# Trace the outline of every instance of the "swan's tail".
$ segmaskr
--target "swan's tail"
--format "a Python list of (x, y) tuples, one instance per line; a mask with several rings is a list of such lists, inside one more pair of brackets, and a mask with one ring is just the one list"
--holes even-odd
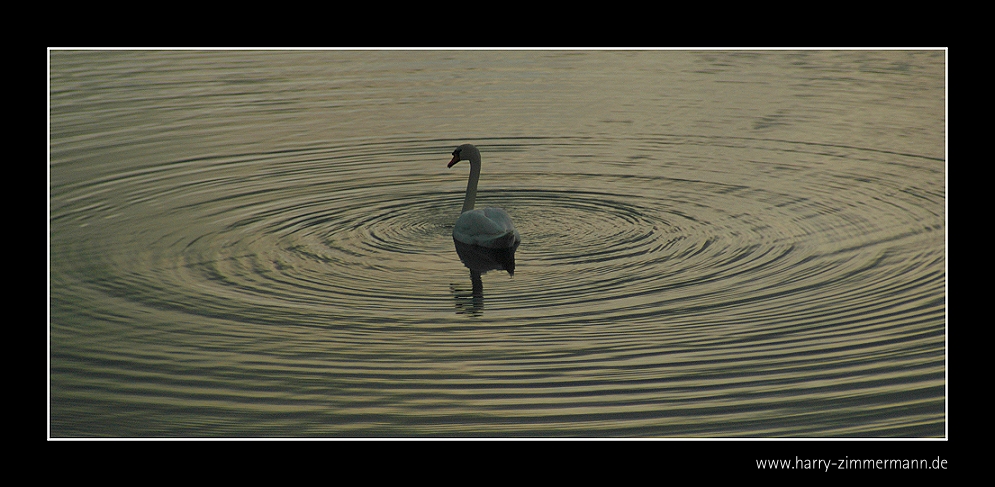
[(510, 231), (499, 237), (495, 239), (490, 243), (493, 248), (510, 248), (516, 245), (517, 237), (516, 232)]

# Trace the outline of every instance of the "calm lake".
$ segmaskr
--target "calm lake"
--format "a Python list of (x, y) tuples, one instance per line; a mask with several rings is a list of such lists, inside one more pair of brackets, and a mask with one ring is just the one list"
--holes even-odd
[[(49, 259), (49, 437), (84, 437), (588, 437), (663, 438), (946, 437), (946, 52), (942, 50), (622, 50), (51, 50), (50, 60)], [(454, 147), (469, 142), (479, 147), (483, 163), (476, 205), (504, 207), (521, 234), (513, 275), (496, 269), (472, 278), (451, 236), (470, 170), (464, 162), (447, 169)]]

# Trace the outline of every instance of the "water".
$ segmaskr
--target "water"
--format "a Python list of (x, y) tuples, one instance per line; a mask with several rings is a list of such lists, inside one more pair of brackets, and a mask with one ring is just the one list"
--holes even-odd
[[(85, 51), (55, 50), (50, 53), (50, 436), (55, 437), (941, 437), (945, 435), (945, 51)], [(461, 205), (468, 167), (445, 168), (455, 145), (476, 143), (484, 161), (477, 205), (506, 208), (523, 236), (514, 274), (490, 270), (475, 283), (455, 250), (451, 230)]]

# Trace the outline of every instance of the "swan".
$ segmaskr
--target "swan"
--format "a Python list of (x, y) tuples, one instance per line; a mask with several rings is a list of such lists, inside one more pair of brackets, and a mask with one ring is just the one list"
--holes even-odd
[(454, 149), (452, 159), (448, 164), (448, 169), (463, 160), (469, 161), (470, 171), (463, 207), (453, 229), (453, 235), (454, 239), (465, 244), (495, 249), (503, 249), (516, 247), (520, 243), (521, 239), (519, 232), (515, 229), (510, 217), (503, 209), (495, 208), (474, 209), (475, 199), (481, 166), (480, 152), (473, 144), (463, 144)]

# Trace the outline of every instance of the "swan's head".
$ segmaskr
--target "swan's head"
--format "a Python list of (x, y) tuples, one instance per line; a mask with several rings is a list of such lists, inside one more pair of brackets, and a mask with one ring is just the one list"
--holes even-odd
[(452, 160), (448, 163), (447, 167), (451, 168), (455, 164), (460, 161), (466, 160), (472, 163), (480, 163), (480, 154), (478, 149), (472, 144), (462, 144), (455, 149), (452, 154), (453, 156)]

